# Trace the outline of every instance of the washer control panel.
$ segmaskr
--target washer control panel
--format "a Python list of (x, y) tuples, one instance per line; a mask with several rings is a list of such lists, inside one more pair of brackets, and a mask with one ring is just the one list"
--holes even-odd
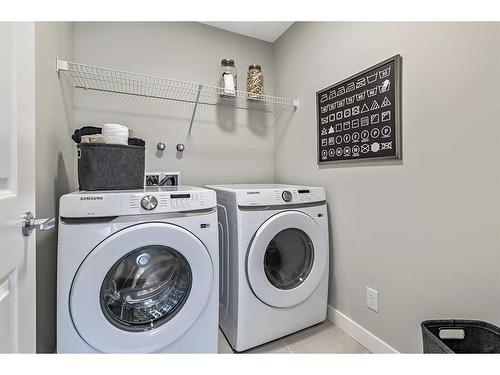
[(186, 211), (197, 210), (207, 208), (206, 204), (207, 200), (206, 194), (203, 192), (192, 192), (188, 193), (182, 192), (173, 192), (166, 194), (167, 193), (132, 195), (130, 198), (130, 208), (134, 209), (138, 207), (138, 202), (140, 199), (140, 206), (143, 210), (159, 212), (178, 211)]
[(238, 206), (276, 206), (290, 204), (300, 204), (318, 202), (322, 202), (326, 200), (326, 196), (323, 188), (319, 187), (312, 187), (290, 186), (291, 187), (268, 189), (257, 189), (239, 190), (237, 193)]
[(216, 207), (216, 195), (214, 191), (202, 188), (183, 186), (182, 189), (180, 187), (158, 188), (147, 188), (143, 190), (118, 191), (114, 192), (77, 192), (64, 195), (61, 200), (60, 216), (70, 218), (97, 217), (108, 217), (115, 216), (189, 211), (204, 210)]

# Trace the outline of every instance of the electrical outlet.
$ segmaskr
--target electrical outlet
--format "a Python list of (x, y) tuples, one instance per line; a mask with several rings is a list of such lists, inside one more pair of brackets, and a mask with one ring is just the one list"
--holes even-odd
[(376, 312), (380, 311), (379, 310), (378, 295), (378, 291), (373, 289), (367, 286), (366, 291), (366, 301), (367, 307)]

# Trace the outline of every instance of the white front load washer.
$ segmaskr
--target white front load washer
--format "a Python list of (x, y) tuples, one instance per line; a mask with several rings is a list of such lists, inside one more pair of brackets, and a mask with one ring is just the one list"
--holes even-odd
[(142, 190), (77, 192), (62, 196), (60, 202), (57, 296), (57, 350), (61, 353), (216, 353), (218, 344), (218, 246), (216, 196), (212, 190), (183, 186), (146, 188)]
[(329, 255), (327, 206), (324, 189), (319, 187), (272, 185), (215, 185), (207, 187), (216, 191), (219, 208), (220, 233), (219, 237), (221, 270), (219, 296), (219, 325), (235, 351), (244, 351), (326, 320), (327, 311), (328, 271)]

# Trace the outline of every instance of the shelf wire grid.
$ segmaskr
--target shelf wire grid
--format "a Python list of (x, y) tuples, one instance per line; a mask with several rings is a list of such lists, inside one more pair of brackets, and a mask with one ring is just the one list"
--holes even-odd
[(295, 108), (295, 103), (294, 99), (260, 94), (252, 94), (245, 91), (235, 91), (235, 95), (226, 95), (223, 88), (213, 86), (198, 84), (161, 77), (128, 72), (82, 64), (67, 62), (67, 69), (60, 69), (59, 73), (67, 84), (75, 90), (94, 91), (119, 94), (154, 99), (167, 100), (188, 103), (195, 103), (214, 106), (224, 106), (248, 110), (258, 110), (270, 113), (278, 113), (289, 108)]

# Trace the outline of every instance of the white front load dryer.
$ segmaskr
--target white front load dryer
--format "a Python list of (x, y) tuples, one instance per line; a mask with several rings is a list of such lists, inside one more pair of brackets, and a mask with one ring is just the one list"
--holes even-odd
[(216, 196), (212, 190), (183, 186), (124, 191), (75, 192), (61, 197), (59, 227), (57, 299), (57, 352), (64, 353), (216, 353), (218, 344), (218, 246)]
[(326, 320), (327, 305), (329, 250), (327, 209), (324, 188), (270, 184), (272, 185), (221, 185), (208, 187), (217, 192), (219, 208), (220, 235), (219, 239), (221, 267), (219, 325), (235, 351), (243, 351), (276, 339)]

